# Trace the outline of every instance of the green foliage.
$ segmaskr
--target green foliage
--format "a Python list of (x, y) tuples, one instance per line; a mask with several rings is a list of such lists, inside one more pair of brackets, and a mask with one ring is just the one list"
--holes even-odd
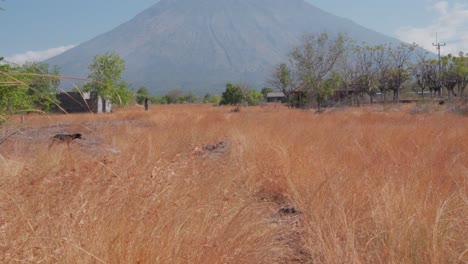
[(198, 101), (198, 97), (195, 95), (191, 93), (187, 93), (189, 94), (184, 94), (181, 96), (177, 98), (177, 103), (181, 104), (186, 103), (194, 103)]
[(264, 98), (262, 93), (254, 89), (253, 90), (249, 90), (247, 93), (247, 101), (248, 105), (252, 106), (257, 105), (261, 102), (264, 101)]
[(413, 86), (412, 85), (412, 90), (416, 92), (421, 92), (421, 97), (424, 97), (424, 90), (428, 88), (434, 88), (439, 87), (438, 70), (438, 63), (436, 60), (428, 59), (426, 57), (427, 53), (418, 54), (418, 61), (411, 68), (411, 74), (415, 78), (415, 82)]
[(33, 103), (32, 96), (28, 93), (28, 89), (26, 84), (17, 79), (20, 77), (12, 77), (13, 72), (20, 72), (22, 68), (8, 65), (0, 65), (0, 115), (13, 113), (17, 110), (28, 109), (32, 109)]
[(262, 88), (261, 92), (265, 100), (267, 97), (268, 93), (274, 92), (274, 90), (273, 89), (268, 87), (263, 87), (265, 88)]
[(125, 62), (118, 54), (109, 52), (103, 55), (95, 55), (93, 62), (89, 67), (90, 73), (88, 77), (92, 82), (85, 85), (84, 87), (85, 91), (94, 92), (103, 99), (108, 100), (115, 104), (122, 106), (130, 105), (133, 95), (129, 84), (124, 81), (121, 76), (125, 69)]
[[(288, 103), (288, 108), (290, 105), (290, 100), (291, 95), (295, 89), (295, 84), (293, 78), (292, 70), (284, 63), (282, 63), (275, 67), (272, 74), (271, 78), (266, 82), (277, 90), (282, 91), (285, 96)], [(297, 52), (300, 49), (296, 49)], [(266, 94), (264, 94), (264, 95), (266, 99)]]
[(184, 92), (180, 89), (174, 89), (170, 91), (163, 96), (164, 99), (167, 104), (176, 104), (178, 100), (178, 98), (183, 96), (184, 94)]
[(288, 93), (292, 83), (292, 75), (291, 71), (288, 66), (284, 63), (281, 63), (275, 70), (273, 78), (274, 78), (271, 83), (273, 86), (279, 90), (285, 92), (283, 93)]
[(143, 105), (145, 100), (145, 99), (149, 97), (149, 93), (147, 88), (143, 86), (142, 86), (137, 90), (136, 95), (136, 102), (141, 105)]
[(23, 74), (27, 77), (29, 85), (28, 93), (32, 95), (34, 99), (34, 105), (38, 108), (43, 111), (50, 111), (51, 105), (59, 103), (56, 98), (56, 91), (60, 83), (60, 79), (51, 76), (59, 76), (59, 69), (57, 66), (53, 66), (51, 70), (48, 64), (38, 63), (28, 63), (23, 66)]
[[(294, 62), (296, 74), (299, 78), (302, 84), (303, 89), (310, 95), (316, 98), (319, 110), (322, 102), (329, 96), (330, 88), (328, 85), (323, 83), (325, 78), (327, 77), (334, 68), (337, 61), (344, 55), (345, 49), (345, 44), (347, 40), (345, 36), (340, 34), (334, 39), (330, 39), (326, 32), (319, 35), (309, 35), (304, 38), (303, 42), (299, 47), (295, 48), (291, 54), (292, 61)], [(286, 69), (284, 66), (283, 75), (288, 76)]]
[(220, 104), (225, 105), (237, 105), (243, 102), (244, 98), (244, 97), (241, 86), (239, 85), (235, 85), (231, 83), (227, 83), (226, 86), (226, 90), (222, 93), (221, 100)]
[(221, 96), (217, 95), (212, 95), (209, 93), (208, 93), (204, 96), (203, 101), (203, 103), (207, 103), (219, 105), (221, 101)]
[(463, 52), (459, 52), (458, 57), (450, 54), (444, 57), (440, 60), (442, 61), (441, 78), (445, 87), (452, 93), (455, 87), (458, 87), (458, 94), (462, 97), (468, 83), (468, 57)]
[(152, 104), (163, 104), (162, 99), (162, 98), (155, 96), (150, 96), (149, 98), (149, 102)]
[(9, 114), (24, 111), (49, 111), (52, 104), (57, 103), (56, 94), (56, 89), (60, 82), (58, 76), (59, 70), (56, 66), (49, 70), (49, 65), (37, 63), (29, 63), (23, 66), (14, 66), (6, 64), (0, 66), (0, 115)]
[(160, 103), (165, 104), (178, 104), (191, 103), (195, 103), (199, 101), (199, 99), (197, 96), (190, 92), (184, 92), (183, 90), (179, 89), (173, 89), (167, 93), (161, 98)]
[(114, 87), (114, 91), (112, 94), (111, 98), (111, 102), (119, 106), (129, 106), (132, 102), (133, 97), (134, 99), (134, 94), (131, 89), (131, 86), (126, 82), (122, 80), (122, 81), (118, 82)]
[(327, 100), (328, 98), (334, 94), (335, 87), (340, 87), (342, 84), (342, 76), (334, 71), (329, 77), (324, 80), (322, 84), (319, 88), (319, 93), (322, 97), (323, 100)]

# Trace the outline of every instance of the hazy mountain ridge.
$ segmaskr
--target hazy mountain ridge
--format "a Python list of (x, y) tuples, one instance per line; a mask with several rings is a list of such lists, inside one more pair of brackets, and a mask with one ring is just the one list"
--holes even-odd
[(349, 20), (332, 15), (313, 6), (302, 0), (162, 0), (156, 4), (120, 26), (47, 61), (47, 63), (59, 65), (62, 69), (62, 75), (87, 76), (87, 68), (95, 54), (102, 54), (108, 51), (115, 51), (125, 60), (127, 69), (123, 77), (135, 86), (145, 85), (152, 91), (160, 94), (177, 87), (200, 94), (209, 91), (221, 91), (227, 81), (238, 82), (247, 82), (254, 86), (261, 86), (269, 74), (274, 65), (284, 60), (289, 51), (299, 43), (301, 37), (307, 33), (319, 33), (327, 30), (330, 34), (345, 33), (358, 42), (364, 41), (370, 44), (399, 43), (399, 41), (360, 26)]

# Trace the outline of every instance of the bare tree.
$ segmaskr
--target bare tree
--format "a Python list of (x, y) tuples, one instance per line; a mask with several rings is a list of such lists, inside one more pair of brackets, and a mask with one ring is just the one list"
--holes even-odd
[(389, 90), (388, 78), (388, 74), (391, 68), (389, 50), (387, 46), (383, 45), (375, 46), (375, 53), (374, 60), (376, 67), (376, 76), (377, 86), (381, 93), (381, 98), (385, 104), (387, 99), (387, 94)]
[(443, 58), (442, 61), (443, 61), (442, 66), (443, 64), (441, 71), (441, 81), (443, 85), (447, 88), (448, 94), (449, 99), (453, 96), (451, 95), (456, 96), (454, 90), (458, 83), (458, 77), (459, 77), (456, 71), (456, 68), (453, 62), (453, 57), (449, 53), (449, 55)]
[(411, 56), (417, 46), (416, 44), (407, 44), (403, 43), (395, 48), (389, 48), (390, 64), (392, 68), (389, 76), (390, 80), (389, 79), (390, 88), (393, 92), (394, 96), (394, 102), (399, 102), (400, 98), (400, 93), (402, 85), (405, 81), (409, 80), (410, 75), (408, 73), (410, 62)]
[(351, 100), (351, 104), (354, 104), (354, 100), (360, 107), (359, 94), (356, 92), (355, 81), (357, 78), (356, 64), (356, 60), (353, 58), (347, 53), (341, 57), (338, 64), (339, 71), (341, 75), (342, 81), (340, 88), (341, 88), (342, 92), (338, 94), (340, 100), (348, 98), (350, 94), (352, 95)]
[(421, 93), (421, 97), (424, 98), (424, 93), (425, 89), (429, 88), (431, 92), (431, 97), (433, 91), (440, 90), (440, 86), (438, 81), (437, 64), (437, 60), (431, 60), (427, 58), (427, 52), (419, 52), (417, 55), (417, 62), (411, 68), (411, 73), (415, 79), (417, 84), (420, 89)]
[(242, 95), (244, 106), (248, 106), (248, 99), (247, 101), (248, 94), (250, 90), (250, 85), (246, 82), (241, 82), (238, 84), (239, 90)]
[(364, 93), (368, 94), (371, 100), (371, 105), (373, 102), (373, 98), (376, 93), (377, 79), (377, 75), (379, 68), (378, 64), (376, 63), (376, 59), (380, 53), (380, 46), (375, 47), (367, 46), (361, 47), (356, 45), (353, 52), (356, 62), (356, 84), (357, 88), (360, 93)]

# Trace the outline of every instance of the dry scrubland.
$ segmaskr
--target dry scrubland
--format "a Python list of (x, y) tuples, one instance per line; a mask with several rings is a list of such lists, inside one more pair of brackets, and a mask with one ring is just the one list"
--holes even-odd
[[(318, 115), (312, 112), (274, 107), (242, 109), (241, 113), (231, 113), (229, 108), (217, 108), (209, 106), (156, 106), (146, 113), (140, 108), (118, 111), (111, 115), (27, 116), (25, 128), (0, 146), (0, 263), (325, 263), (468, 263), (468, 118), (442, 113), (414, 115), (405, 110), (399, 112), (381, 111), (382, 107), (341, 110)], [(70, 146), (57, 145), (48, 150), (48, 138), (57, 132), (84, 133), (84, 139)]]

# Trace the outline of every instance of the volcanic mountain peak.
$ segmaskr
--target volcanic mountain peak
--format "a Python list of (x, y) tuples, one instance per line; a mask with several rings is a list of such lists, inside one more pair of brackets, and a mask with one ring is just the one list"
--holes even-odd
[(125, 79), (135, 86), (145, 85), (153, 92), (160, 94), (174, 88), (181, 88), (199, 94), (223, 90), (225, 82), (246, 82), (257, 87), (263, 85), (274, 65), (284, 60), (290, 51), (306, 33), (320, 33), (325, 31), (331, 34), (344, 33), (359, 42), (364, 41), (371, 44), (398, 43), (398, 40), (390, 38), (323, 11), (301, 0), (162, 0), (156, 4), (120, 26), (47, 61), (48, 63), (61, 66), (63, 75), (87, 76), (88, 72), (87, 66), (91, 63), (94, 55), (109, 52), (117, 52), (126, 62)]

